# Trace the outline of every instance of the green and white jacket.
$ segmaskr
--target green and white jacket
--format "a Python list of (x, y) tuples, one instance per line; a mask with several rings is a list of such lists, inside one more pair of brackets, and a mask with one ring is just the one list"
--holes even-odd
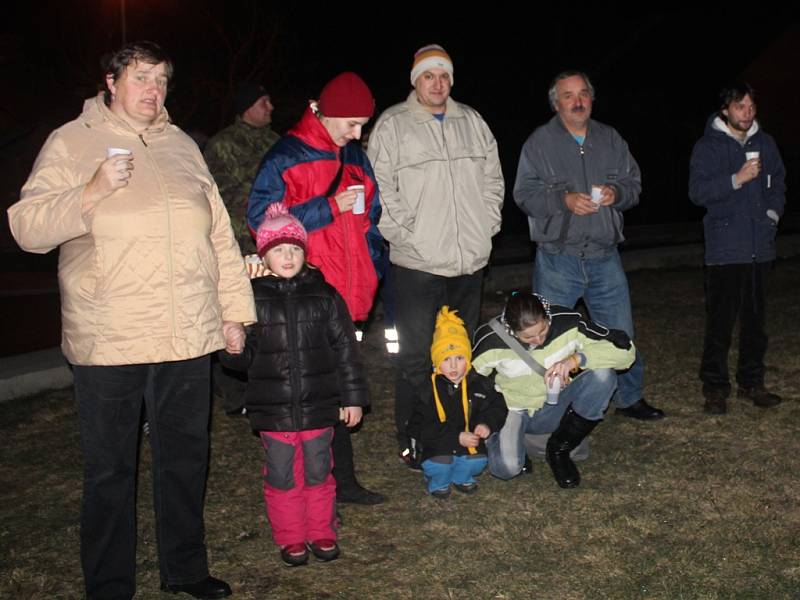
[[(532, 347), (520, 342), (534, 360), (546, 369), (577, 352), (581, 358), (581, 368), (585, 370), (608, 368), (623, 370), (629, 368), (635, 360), (635, 346), (625, 332), (608, 328), (583, 318), (579, 312), (557, 306), (551, 306), (551, 325), (544, 343), (540, 346)], [(472, 366), (480, 375), (489, 376), (494, 371), (495, 388), (504, 395), (507, 406), (510, 410), (527, 410), (531, 415), (544, 405), (546, 389), (543, 377), (532, 371), (525, 361), (498, 336), (487, 323), (476, 329)]]

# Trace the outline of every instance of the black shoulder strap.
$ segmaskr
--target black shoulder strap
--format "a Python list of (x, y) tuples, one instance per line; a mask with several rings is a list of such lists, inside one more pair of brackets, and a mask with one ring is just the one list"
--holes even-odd
[(334, 195), (338, 187), (342, 177), (343, 172), (344, 160), (344, 148), (341, 147), (339, 155), (339, 167), (336, 174), (329, 187), (326, 193), (325, 192), (325, 197), (330, 197)]

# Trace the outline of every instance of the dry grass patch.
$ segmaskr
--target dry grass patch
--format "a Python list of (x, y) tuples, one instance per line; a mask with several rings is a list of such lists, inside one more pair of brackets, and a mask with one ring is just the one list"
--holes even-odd
[[(770, 343), (768, 385), (786, 399), (779, 408), (764, 411), (734, 397), (726, 417), (705, 417), (697, 374), (704, 321), (702, 273), (698, 268), (640, 272), (630, 275), (638, 342), (646, 361), (646, 398), (669, 413), (664, 422), (644, 424), (609, 415), (591, 437), (591, 458), (579, 464), (584, 482), (575, 491), (557, 488), (544, 462), (536, 461), (533, 473), (503, 483), (484, 474), (478, 494), (439, 502), (425, 495), (419, 474), (401, 466), (395, 455), (392, 412), (393, 380), (377, 326), (367, 335), (366, 350), (374, 408), (363, 429), (354, 436), (360, 479), (368, 486), (386, 493), (390, 501), (378, 507), (343, 506), (342, 560), (289, 570), (280, 564), (264, 513), (260, 487), (261, 447), (244, 420), (214, 411), (211, 466), (206, 507), (207, 536), (214, 573), (229, 580), (240, 599), (531, 599), (787, 599), (800, 597), (800, 491), (797, 462), (800, 427), (798, 333), (800, 260), (778, 262), (770, 287), (769, 316)], [(0, 598), (80, 598), (82, 591), (78, 553), (78, 514), (81, 468), (75, 409), (70, 391), (60, 391), (0, 406), (3, 442), (0, 454)], [(139, 490), (138, 599), (159, 598), (149, 471), (149, 450), (144, 448)], [(486, 316), (499, 313), (501, 300), (493, 295), (484, 305)]]

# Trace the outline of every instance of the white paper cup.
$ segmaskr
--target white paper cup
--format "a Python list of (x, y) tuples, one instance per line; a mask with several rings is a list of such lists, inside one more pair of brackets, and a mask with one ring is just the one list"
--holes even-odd
[(561, 387), (561, 381), (559, 377), (554, 377), (549, 384), (545, 385), (547, 389), (545, 402), (550, 405), (554, 405), (558, 403), (558, 398), (560, 393)]
[(107, 147), (107, 159), (117, 155), (132, 155), (132, 151), (128, 149), (123, 148)]
[(363, 214), (365, 211), (365, 186), (361, 184), (353, 185), (346, 187), (347, 190), (355, 190), (357, 193), (355, 204), (353, 205), (352, 212), (354, 214)]
[(591, 201), (597, 204), (600, 203), (602, 196), (602, 191), (603, 193), (602, 187), (593, 185), (591, 189)]
[(760, 151), (750, 151), (745, 153), (746, 159), (747, 160), (758, 159), (760, 155)]

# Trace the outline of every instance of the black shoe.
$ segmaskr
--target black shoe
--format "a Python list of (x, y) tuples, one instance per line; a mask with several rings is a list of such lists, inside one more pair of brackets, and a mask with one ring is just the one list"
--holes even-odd
[(548, 441), (546, 449), (546, 459), (559, 486), (563, 488), (570, 488), (577, 487), (580, 483), (580, 474), (569, 453), (580, 444), (582, 440), (589, 435), (599, 421), (587, 420), (578, 414), (570, 407), (563, 417), (557, 430), (552, 433)]
[(161, 587), (162, 591), (174, 594), (182, 592), (199, 599), (206, 600), (211, 600), (223, 598), (232, 595), (231, 587), (225, 582), (209, 575), (205, 579), (189, 584), (169, 584), (162, 582)]
[(477, 492), (478, 486), (477, 481), (472, 483), (460, 484), (453, 484), (453, 487), (459, 492), (465, 494), (472, 494)]
[(713, 390), (704, 391), (705, 400), (703, 409), (705, 413), (715, 415), (722, 415), (727, 413), (727, 404), (726, 400), (728, 395), (725, 391), (712, 389)]
[(445, 500), (449, 498), (451, 494), (450, 486), (449, 487), (433, 491), (429, 494), (434, 498), (440, 500)]
[(365, 505), (376, 505), (384, 502), (385, 498), (382, 494), (368, 490), (359, 484), (356, 483), (345, 488), (337, 488), (336, 495), (337, 502), (342, 503), (347, 503)]
[(751, 400), (756, 407), (767, 408), (773, 407), (781, 403), (783, 399), (778, 395), (767, 391), (763, 385), (759, 387), (747, 388), (738, 388), (737, 396), (741, 398), (746, 398)]
[(521, 474), (532, 474), (533, 470), (533, 465), (530, 457), (526, 452), (524, 462)]
[(648, 404), (644, 398), (642, 398), (632, 405), (624, 408), (616, 408), (615, 414), (637, 419), (642, 420), (659, 420), (665, 417), (665, 413), (660, 409), (654, 407)]

